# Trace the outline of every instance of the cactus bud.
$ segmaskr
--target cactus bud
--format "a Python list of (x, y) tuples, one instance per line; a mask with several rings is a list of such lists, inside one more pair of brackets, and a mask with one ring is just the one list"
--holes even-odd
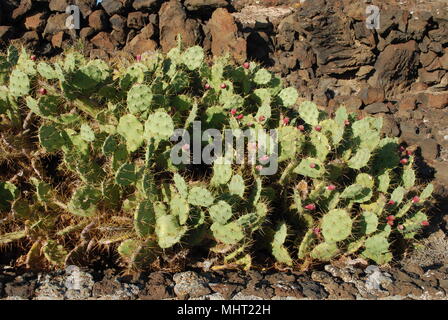
[(243, 114), (240, 114), (235, 118), (239, 120), (243, 119), (244, 115)]
[(326, 190), (332, 191), (336, 189), (336, 186), (334, 185), (330, 185), (326, 187), (328, 189)]
[(311, 169), (312, 167), (313, 169), (317, 166), (316, 165), (315, 163), (312, 163), (309, 165)]
[(257, 165), (256, 168), (257, 171), (260, 171), (264, 168), (260, 165)]
[(221, 89), (224, 89), (228, 86), (224, 83), (222, 83), (220, 86)]
[(182, 146), (182, 150), (185, 151), (191, 150), (190, 149), (190, 145), (189, 144), (185, 144)]
[(314, 227), (313, 232), (316, 236), (319, 236), (321, 231), (321, 229), (319, 228), (315, 228)]
[(265, 120), (266, 119), (265, 116), (261, 115), (263, 116), (261, 116), (257, 119), (261, 122)]
[(235, 109), (231, 109), (230, 113), (232, 113), (230, 114), (234, 116), (236, 114), (237, 110)]
[(29, 58), (33, 61), (36, 61), (37, 59), (38, 58), (34, 55), (33, 55)]
[(396, 216), (390, 215), (385, 219), (393, 221), (393, 220), (397, 219), (394, 217)]
[(420, 198), (418, 196), (414, 196), (412, 200), (413, 203), (417, 203), (420, 202)]
[(396, 227), (400, 230), (403, 230), (404, 228), (404, 226), (400, 224), (401, 225), (399, 225)]
[(319, 132), (323, 129), (322, 128), (320, 125), (316, 125), (318, 126), (315, 126), (315, 130)]
[(305, 129), (305, 127), (303, 125), (299, 125), (297, 128), (301, 131), (303, 132)]
[(269, 160), (269, 156), (268, 155), (264, 155), (258, 159), (262, 162), (268, 161)]
[(47, 90), (44, 88), (40, 88), (38, 92), (42, 95), (46, 95), (47, 94)]
[(211, 84), (206, 83), (204, 86), (205, 89), (208, 90), (209, 90), (211, 86), (209, 85)]
[(345, 120), (344, 123), (346, 126), (350, 125), (350, 121), (349, 120)]
[(243, 65), (243, 68), (248, 69), (250, 68), (250, 63), (249, 62), (245, 62)]
[(406, 154), (409, 156), (411, 156), (413, 153), (413, 151), (411, 150), (406, 150)]
[(136, 58), (137, 61), (140, 62), (142, 58), (142, 56), (141, 55), (137, 55)]
[(408, 163), (408, 159), (404, 158), (403, 157), (400, 161), (401, 164), (406, 165)]
[(429, 226), (429, 222), (428, 221), (424, 221), (420, 223), (422, 224), (420, 225), (425, 226)]
[(315, 204), (309, 204), (305, 206), (305, 209), (310, 210), (315, 210), (316, 208)]
[(390, 205), (394, 205), (395, 203), (395, 201), (393, 200), (389, 200), (388, 204)]
[(288, 117), (286, 117), (283, 119), (283, 123), (284, 125), (288, 125), (288, 124), (290, 120)]

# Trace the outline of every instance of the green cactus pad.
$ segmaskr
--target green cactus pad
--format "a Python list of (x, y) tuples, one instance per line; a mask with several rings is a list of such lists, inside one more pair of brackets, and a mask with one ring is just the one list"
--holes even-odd
[(369, 161), (371, 156), (371, 152), (366, 148), (361, 148), (352, 156), (348, 162), (348, 165), (350, 168), (359, 170), (367, 165)]
[(226, 244), (232, 245), (237, 243), (243, 239), (245, 235), (243, 231), (241, 226), (236, 222), (231, 222), (224, 225), (217, 223), (213, 223), (210, 228), (212, 232), (215, 239)]
[(318, 125), (319, 112), (316, 104), (312, 102), (307, 101), (300, 104), (299, 109), (299, 113), (301, 118), (308, 124), (312, 126), (314, 126)]
[(232, 167), (230, 163), (226, 163), (224, 158), (220, 157), (222, 158), (218, 158), (214, 161), (213, 168), (213, 176), (211, 180), (211, 185), (216, 186), (223, 185), (228, 183), (232, 176)]
[(213, 221), (214, 222), (223, 225), (225, 225), (232, 216), (233, 215), (231, 206), (226, 202), (222, 200), (220, 201), (219, 201), (214, 205), (209, 208), (209, 212), (210, 216)]
[(174, 131), (174, 123), (172, 119), (166, 112), (159, 111), (149, 116), (149, 117), (145, 124), (145, 129), (144, 136), (147, 140), (151, 139), (155, 139), (156, 141), (167, 140), (173, 135)]
[(126, 163), (121, 166), (118, 170), (115, 177), (115, 180), (118, 185), (124, 186), (128, 186), (133, 184), (137, 181), (138, 177), (137, 178), (136, 168), (134, 164)]
[(352, 226), (352, 221), (348, 212), (342, 209), (334, 209), (329, 212), (323, 216), (322, 221), (322, 233), (324, 237), (327, 242), (335, 242), (344, 240), (351, 234)]
[(119, 254), (123, 260), (129, 263), (140, 245), (140, 241), (132, 239), (128, 239), (124, 241), (118, 246), (117, 250)]
[(391, 200), (393, 200), (397, 206), (399, 204), (403, 201), (404, 196), (406, 192), (406, 191), (403, 187), (399, 186), (400, 187), (395, 188), (391, 195)]
[(378, 181), (378, 185), (377, 190), (380, 192), (387, 193), (391, 182), (389, 171), (386, 170), (385, 172), (377, 177)]
[(365, 237), (363, 237), (359, 239), (354, 241), (350, 242), (347, 247), (347, 251), (346, 254), (353, 254), (357, 252), (364, 244), (365, 240)]
[(207, 189), (200, 187), (192, 187), (190, 191), (188, 197), (188, 202), (193, 205), (198, 206), (205, 207), (209, 207), (213, 204), (214, 200), (215, 200), (213, 195)]
[(176, 172), (173, 176), (173, 180), (175, 184), (175, 186), (177, 190), (182, 197), (186, 199), (188, 196), (188, 186), (183, 177), (181, 176), (177, 173)]
[(12, 202), (19, 196), (19, 191), (17, 187), (13, 184), (10, 182), (0, 182), (0, 212), (6, 212), (10, 210)]
[(271, 252), (278, 262), (283, 263), (289, 266), (291, 266), (293, 263), (292, 259), (288, 252), (288, 251), (284, 245), (287, 235), (287, 226), (285, 222), (280, 222), (277, 226), (274, 232), (273, 237), (271, 244)]
[(18, 97), (27, 95), (30, 89), (30, 81), (28, 75), (22, 71), (16, 69), (11, 73), (9, 81), (9, 91), (12, 97)]
[(278, 96), (282, 102), (282, 103), (285, 107), (289, 107), (293, 106), (296, 102), (298, 98), (298, 94), (296, 89), (292, 87), (288, 87), (280, 91), (279, 95)]
[(392, 259), (392, 255), (389, 251), (389, 243), (387, 240), (387, 238), (381, 235), (375, 235), (368, 238), (365, 242), (365, 249), (362, 253), (363, 256), (374, 261), (379, 264), (384, 264), (388, 262)]
[(64, 264), (65, 258), (67, 256), (67, 252), (62, 245), (59, 245), (56, 241), (52, 240), (48, 240), (44, 246), (43, 245), (42, 251), (45, 257), (51, 264), (61, 266)]
[(156, 221), (156, 226), (155, 231), (157, 236), (157, 240), (160, 247), (164, 249), (171, 247), (177, 243), (179, 243), (181, 239), (186, 232), (187, 231), (186, 227), (181, 227), (176, 216), (172, 215), (164, 215), (158, 217)]
[(39, 64), (37, 66), (37, 70), (40, 75), (44, 78), (48, 80), (58, 79), (59, 77), (59, 75), (53, 67), (49, 64), (45, 62), (39, 62)]
[(327, 156), (331, 150), (331, 148), (329, 142), (327, 138), (323, 133), (315, 131), (313, 131), (310, 135), (310, 141), (313, 146), (313, 150), (312, 155), (317, 158), (321, 161), (323, 162), (326, 160)]
[(121, 117), (119, 123), (117, 127), (117, 133), (124, 137), (126, 141), (126, 145), (129, 152), (133, 152), (137, 150), (141, 146), (143, 142), (143, 126), (140, 122), (133, 114), (128, 114)]
[(244, 180), (242, 176), (238, 174), (237, 174), (232, 177), (230, 182), (229, 185), (229, 190), (230, 194), (236, 195), (242, 198), (243, 198), (245, 190), (245, 185)]
[(88, 186), (84, 186), (76, 190), (73, 195), (68, 205), (68, 209), (72, 214), (84, 217), (90, 217), (95, 215), (97, 209), (97, 205), (101, 197), (101, 192), (93, 187)]
[[(313, 158), (306, 158), (308, 159), (303, 159), (300, 163), (293, 171), (298, 174), (308, 177), (313, 178), (318, 178), (322, 177), (325, 173), (326, 171), (324, 165), (319, 159)], [(311, 168), (310, 164), (315, 164), (315, 168)]]
[(376, 231), (378, 226), (378, 217), (375, 213), (368, 211), (366, 211), (362, 213), (361, 218), (361, 225), (360, 223), (361, 228), (361, 232), (366, 235), (368, 235)]
[(156, 220), (153, 205), (150, 201), (144, 201), (139, 204), (137, 209), (134, 214), (134, 228), (138, 236), (145, 238), (149, 236), (154, 232), (155, 228), (155, 224)]
[(272, 78), (272, 74), (267, 70), (263, 68), (262, 68), (255, 73), (253, 80), (256, 84), (260, 85), (264, 85), (268, 84), (271, 80)]
[(137, 114), (145, 111), (150, 110), (153, 97), (150, 87), (140, 84), (135, 84), (129, 91), (127, 97), (127, 104), (129, 111), (133, 114)]
[(49, 152), (54, 152), (58, 150), (66, 144), (67, 134), (54, 125), (50, 124), (51, 125), (42, 125), (39, 130), (39, 140), (41, 145)]
[(420, 200), (423, 201), (427, 199), (432, 195), (434, 188), (433, 184), (428, 184), (421, 193), (420, 196)]
[(298, 257), (299, 259), (303, 259), (311, 252), (312, 246), (316, 238), (313, 229), (309, 229), (305, 234), (301, 242), (300, 243), (298, 250)]
[(178, 194), (174, 194), (171, 200), (170, 201), (170, 205), (171, 213), (179, 218), (179, 222), (182, 226), (186, 223), (189, 216), (190, 209), (187, 200)]
[(202, 47), (198, 46), (194, 46), (189, 48), (182, 54), (182, 63), (190, 70), (196, 70), (200, 68), (203, 64), (204, 58), (204, 52)]
[(352, 200), (356, 202), (364, 202), (369, 195), (371, 195), (371, 189), (370, 189), (358, 184), (354, 184), (345, 188), (343, 192), (341, 193), (340, 197), (343, 199), (348, 199)]
[(407, 189), (414, 187), (415, 183), (416, 176), (415, 175), (415, 171), (411, 168), (405, 168), (403, 171), (402, 179), (404, 188)]
[(80, 138), (85, 141), (88, 142), (93, 142), (95, 139), (95, 134), (94, 132), (88, 124), (84, 123), (81, 125), (80, 134)]
[(311, 257), (318, 260), (323, 261), (329, 261), (341, 252), (336, 244), (337, 243), (331, 243), (323, 242), (316, 246), (311, 252)]

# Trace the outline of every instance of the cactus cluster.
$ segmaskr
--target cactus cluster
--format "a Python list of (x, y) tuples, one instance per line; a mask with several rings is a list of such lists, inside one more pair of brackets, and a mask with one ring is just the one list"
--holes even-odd
[[(70, 52), (52, 62), (45, 61), (35, 62), (26, 51), (9, 48), (6, 55), (0, 57), (0, 113), (6, 116), (14, 129), (19, 131), (27, 113), (33, 114), (38, 140), (38, 154), (57, 154), (60, 159), (58, 170), (68, 179), (62, 186), (37, 170), (35, 176), (0, 182), (0, 215), (8, 215), (11, 227), (0, 236), (0, 246), (27, 238), (33, 241), (25, 260), (30, 267), (43, 259), (51, 265), (61, 266), (94, 246), (113, 246), (129, 268), (143, 269), (182, 248), (208, 248), (223, 264), (250, 268), (255, 250), (266, 249), (279, 264), (291, 265), (308, 260), (330, 261), (340, 255), (360, 255), (379, 264), (392, 260), (391, 239), (400, 237), (409, 242), (427, 223), (426, 202), (431, 200), (432, 184), (422, 187), (416, 184), (413, 155), (407, 155), (402, 162), (397, 140), (381, 136), (382, 118), (359, 118), (340, 107), (333, 116), (324, 112), (311, 102), (299, 103), (296, 88), (284, 88), (280, 78), (253, 62), (238, 66), (229, 64), (226, 57), (217, 58), (211, 66), (205, 62), (203, 48), (193, 47), (183, 50), (179, 45), (165, 56), (159, 53), (144, 55), (137, 61), (120, 60), (113, 68), (101, 60), (88, 60), (78, 53)], [(200, 121), (204, 129), (253, 129), (276, 130), (278, 139), (278, 153), (271, 149), (276, 142), (266, 134), (258, 133), (259, 142), (244, 141), (245, 147), (263, 151), (263, 155), (255, 163), (231, 164), (219, 157), (198, 175), (196, 165), (174, 164), (169, 154), (176, 144), (171, 139), (176, 129), (181, 128), (191, 131), (193, 121)], [(271, 158), (279, 162), (279, 170), (273, 175), (263, 176), (262, 171)], [(189, 146), (181, 149), (186, 158), (191, 157)]]

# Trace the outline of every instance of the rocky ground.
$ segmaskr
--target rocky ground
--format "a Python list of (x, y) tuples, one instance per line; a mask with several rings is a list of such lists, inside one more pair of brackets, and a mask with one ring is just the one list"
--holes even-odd
[(425, 300), (448, 300), (448, 237), (440, 230), (422, 242), (424, 249), (416, 252), (394, 266), (380, 268), (376, 266), (369, 265), (362, 259), (353, 260), (346, 258), (327, 265), (316, 267), (314, 271), (304, 272), (297, 272), (289, 270), (277, 271), (257, 271), (241, 272), (228, 270), (224, 271), (187, 271), (178, 273), (154, 272), (147, 274), (142, 273), (126, 275), (113, 269), (103, 271), (83, 269), (70, 265), (64, 270), (47, 273), (19, 272), (13, 268), (4, 266), (0, 270), (0, 299), (9, 300), (21, 300), (25, 299), (40, 300), (57, 299), (80, 300), (143, 300), (147, 299), (168, 300), (178, 299), (203, 300), (298, 300), (373, 299), (398, 300), (408, 299)]

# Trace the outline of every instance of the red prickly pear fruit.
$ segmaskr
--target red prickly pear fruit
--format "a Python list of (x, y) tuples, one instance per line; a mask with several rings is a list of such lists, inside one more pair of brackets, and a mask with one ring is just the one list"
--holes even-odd
[(393, 200), (389, 200), (388, 204), (390, 205), (394, 205), (395, 203), (395, 201)]
[(317, 166), (316, 165), (315, 163), (312, 163), (309, 165), (311, 169), (312, 167), (313, 169)]
[(243, 114), (239, 114), (236, 118), (236, 119), (240, 120), (245, 116)]
[(334, 185), (329, 185), (328, 187), (327, 185), (327, 190), (332, 191), (336, 189), (336, 186)]
[(396, 227), (400, 230), (404, 230), (404, 225), (401, 225), (401, 224)]
[(424, 221), (420, 223), (422, 224), (420, 225), (425, 226), (429, 226), (429, 222), (428, 221)]
[(418, 196), (414, 196), (412, 200), (413, 203), (417, 203), (420, 202), (420, 198)]
[(287, 117), (286, 116), (283, 120), (283, 124), (286, 125), (289, 123), (290, 119)]
[(305, 129), (306, 128), (302, 125), (300, 125), (297, 127), (300, 131), (304, 131)]
[(413, 153), (413, 151), (411, 150), (406, 150), (406, 154), (409, 156), (411, 156)]
[(142, 60), (142, 56), (141, 55), (137, 55), (136, 57), (136, 61), (140, 62)]
[(315, 130), (319, 132), (323, 129), (322, 128), (320, 125), (316, 125), (318, 126), (315, 126)]
[(350, 121), (349, 120), (345, 120), (344, 123), (346, 126), (350, 125)]
[(387, 223), (388, 224), (391, 226), (395, 225), (394, 224), (394, 221), (392, 220), (388, 220)]
[(33, 61), (36, 61), (37, 59), (38, 58), (34, 55), (33, 55), (29, 58)]
[(44, 88), (40, 88), (38, 92), (42, 95), (46, 95), (47, 94), (47, 90)]
[(400, 161), (401, 164), (406, 165), (408, 163), (408, 159), (404, 158), (403, 157)]
[(224, 89), (228, 86), (224, 83), (222, 83), (220, 86), (221, 89)]
[(250, 68), (250, 63), (249, 62), (245, 62), (243, 65), (243, 68), (248, 69)]
[(259, 116), (258, 120), (261, 122), (265, 120), (266, 119), (265, 116), (261, 115), (263, 116)]
[(392, 221), (396, 219), (395, 216), (391, 215), (390, 215), (385, 219)]
[(204, 86), (205, 89), (208, 90), (211, 88), (210, 84), (206, 83)]
[(313, 232), (316, 236), (319, 236), (321, 231), (321, 229), (319, 228), (315, 228), (314, 227)]
[(316, 208), (315, 204), (309, 204), (305, 206), (305, 209), (310, 210), (315, 210)]
[(231, 109), (230, 113), (231, 115), (235, 115), (237, 112), (237, 110), (235, 109)]

